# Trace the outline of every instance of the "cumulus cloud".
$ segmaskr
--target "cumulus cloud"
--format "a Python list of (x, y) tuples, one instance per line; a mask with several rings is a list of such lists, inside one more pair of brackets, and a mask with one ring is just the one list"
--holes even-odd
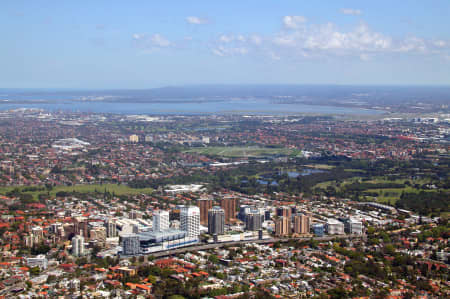
[(437, 40), (433, 42), (434, 45), (439, 48), (443, 48), (447, 46), (449, 44), (445, 41), (441, 40)]
[(214, 55), (221, 56), (228, 56), (245, 55), (250, 53), (250, 47), (256, 44), (261, 41), (257, 35), (246, 36), (241, 34), (234, 35), (232, 34), (230, 35), (222, 34), (212, 43), (211, 47), (211, 51)]
[(254, 34), (249, 37), (249, 40), (252, 44), (256, 45), (260, 45), (262, 42), (263, 41), (261, 36), (257, 35)]
[(200, 25), (209, 23), (210, 22), (206, 19), (194, 16), (189, 16), (186, 18), (186, 22), (190, 24)]
[(155, 34), (151, 36), (150, 40), (153, 45), (160, 47), (167, 47), (171, 45), (171, 42), (167, 39), (161, 35), (159, 34)]
[(283, 18), (283, 24), (285, 28), (290, 29), (297, 29), (307, 22), (307, 19), (303, 16), (286, 16), (284, 17)]
[(141, 48), (148, 50), (153, 50), (157, 49), (166, 48), (173, 46), (174, 44), (161, 34), (157, 33), (151, 35), (135, 33), (132, 37), (136, 45)]
[(342, 30), (336, 25), (332, 23), (320, 24), (309, 24), (303, 16), (286, 16), (282, 19), (283, 29), (274, 34), (264, 36), (255, 34), (251, 35), (233, 34), (218, 36), (211, 48), (213, 54), (220, 56), (255, 54), (262, 54), (274, 60), (297, 58), (303, 59), (327, 56), (351, 56), (364, 61), (375, 59), (379, 55), (397, 55), (406, 54), (439, 55), (443, 57), (450, 54), (450, 40), (429, 40), (417, 37), (397, 38), (372, 30), (367, 24), (362, 23), (349, 30)]
[(235, 37), (232, 35), (222, 35), (219, 37), (219, 41), (225, 43), (229, 43), (233, 41), (234, 39), (235, 41)]
[(342, 10), (341, 8), (341, 13), (346, 14), (344, 15), (348, 15), (357, 16), (362, 14), (362, 11), (358, 9), (344, 8)]
[(229, 47), (219, 46), (215, 48), (212, 48), (211, 50), (214, 55), (221, 56), (227, 56), (244, 55), (248, 53), (249, 51), (247, 48), (243, 47)]

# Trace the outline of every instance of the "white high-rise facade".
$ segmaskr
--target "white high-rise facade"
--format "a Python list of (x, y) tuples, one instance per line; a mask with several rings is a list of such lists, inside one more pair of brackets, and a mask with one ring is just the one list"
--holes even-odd
[(122, 236), (122, 242), (123, 254), (126, 255), (134, 255), (139, 254), (140, 250), (140, 240), (138, 235), (136, 234), (127, 234)]
[(85, 252), (84, 247), (84, 237), (80, 235), (77, 235), (72, 238), (72, 254), (75, 256), (83, 256)]
[(116, 237), (117, 235), (117, 229), (115, 221), (111, 219), (110, 219), (105, 223), (106, 229), (106, 234), (107, 238)]
[(159, 210), (153, 213), (153, 230), (154, 232), (158, 232), (163, 231), (169, 229), (169, 211)]
[(194, 206), (185, 206), (187, 207), (182, 207), (180, 213), (180, 220), (181, 224), (180, 226), (181, 230), (186, 231), (187, 233), (187, 237), (198, 237), (200, 234), (200, 210), (198, 207)]

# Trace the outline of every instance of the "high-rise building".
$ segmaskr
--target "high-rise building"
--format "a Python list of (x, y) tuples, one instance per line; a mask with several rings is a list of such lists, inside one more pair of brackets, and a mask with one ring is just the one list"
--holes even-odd
[(253, 231), (257, 231), (261, 229), (262, 228), (262, 224), (264, 217), (264, 215), (260, 213), (260, 211), (256, 209), (254, 210), (252, 210), (246, 214), (245, 225), (246, 223), (246, 230)]
[(294, 233), (299, 234), (309, 234), (310, 230), (310, 217), (302, 214), (298, 214), (294, 216)]
[(56, 223), (52, 223), (50, 227), (49, 231), (54, 234), (58, 234), (59, 228), (62, 227), (62, 223), (58, 223), (60, 222)]
[(156, 232), (160, 232), (169, 229), (169, 212), (164, 210), (157, 210), (159, 211), (154, 211), (153, 216), (153, 231)]
[(135, 134), (129, 136), (129, 141), (132, 143), (138, 143), (139, 141), (139, 136)]
[(32, 234), (35, 239), (38, 242), (42, 241), (43, 237), (43, 229), (41, 227), (35, 226), (37, 227), (32, 227), (31, 232), (32, 230)]
[(269, 210), (267, 210), (264, 212), (265, 218), (264, 220), (270, 220), (271, 218), (271, 211)]
[(290, 234), (291, 230), (291, 223), (290, 218), (286, 217), (279, 217), (275, 222), (275, 232), (277, 236), (286, 236)]
[(80, 235), (77, 235), (72, 238), (72, 254), (75, 256), (82, 256), (85, 254), (84, 245), (84, 237)]
[(109, 238), (116, 237), (117, 235), (117, 229), (115, 221), (111, 219), (110, 219), (105, 223), (106, 229), (106, 237)]
[(223, 198), (221, 201), (221, 207), (224, 209), (225, 213), (225, 222), (228, 223), (235, 219), (236, 211), (238, 204), (238, 200), (237, 198), (233, 198), (229, 197), (227, 198)]
[(84, 238), (88, 238), (89, 234), (88, 231), (89, 231), (88, 227), (89, 227), (87, 219), (84, 217), (75, 217), (74, 222), (74, 230), (75, 234), (83, 236)]
[(129, 219), (133, 219), (131, 220), (142, 218), (142, 213), (139, 211), (133, 210), (129, 212)]
[(211, 235), (220, 235), (224, 234), (224, 229), (225, 213), (223, 209), (218, 206), (214, 206), (213, 208), (208, 211), (208, 233)]
[(284, 207), (278, 207), (276, 210), (276, 215), (279, 217), (284, 217), (291, 218), (292, 214), (292, 212), (291, 208), (287, 206), (282, 206)]
[(94, 240), (100, 242), (105, 242), (106, 240), (106, 228), (101, 226), (102, 227), (94, 227), (94, 228), (90, 230), (90, 240)]
[(210, 209), (211, 209), (213, 204), (213, 200), (209, 199), (198, 199), (197, 202), (197, 206), (199, 207), (200, 211), (200, 223), (203, 225), (208, 225), (208, 213)]
[(325, 229), (324, 225), (319, 223), (316, 223), (312, 225), (312, 230), (314, 234), (315, 235), (319, 237), (322, 237), (324, 234)]
[(121, 236), (122, 240), (122, 245), (123, 251), (122, 251), (124, 255), (135, 255), (140, 253), (140, 240), (138, 235), (136, 234), (126, 234)]
[(344, 220), (344, 229), (345, 233), (354, 234), (362, 234), (363, 232), (363, 225), (361, 221), (351, 218), (349, 218)]
[(181, 208), (180, 215), (180, 229), (187, 232), (187, 237), (198, 237), (200, 234), (199, 225), (200, 227), (200, 209), (196, 206), (185, 206)]
[(242, 205), (239, 207), (239, 211), (237, 217), (240, 220), (244, 222), (246, 221), (246, 216), (251, 210), (252, 206), (248, 205)]
[(333, 219), (329, 218), (325, 226), (325, 231), (326, 229), (327, 234), (333, 235), (334, 234), (344, 234), (344, 223), (341, 222), (335, 219)]

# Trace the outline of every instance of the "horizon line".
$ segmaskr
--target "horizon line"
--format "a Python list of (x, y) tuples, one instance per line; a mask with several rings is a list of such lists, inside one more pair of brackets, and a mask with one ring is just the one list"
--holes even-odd
[(443, 87), (450, 88), (450, 84), (389, 84), (387, 83), (383, 84), (379, 83), (361, 84), (349, 84), (327, 83), (251, 83), (207, 83), (205, 84), (199, 83), (194, 84), (164, 85), (157, 87), (120, 87), (116, 88), (112, 87), (85, 87), (87, 88), (79, 87), (0, 87), (0, 90), (76, 90), (81, 91), (118, 90), (148, 90), (170, 88), (214, 87), (222, 87), (233, 86), (237, 87), (254, 86), (258, 87), (271, 86), (317, 86), (340, 87), (429, 87), (433, 88), (438, 87)]

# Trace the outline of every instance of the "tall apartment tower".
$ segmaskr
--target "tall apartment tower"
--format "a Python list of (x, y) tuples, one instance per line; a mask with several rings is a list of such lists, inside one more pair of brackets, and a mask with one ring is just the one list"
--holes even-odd
[(80, 235), (77, 235), (72, 238), (72, 254), (75, 256), (82, 256), (85, 254), (84, 245), (84, 237)]
[(74, 221), (74, 225), (75, 233), (78, 235), (80, 235), (86, 238), (88, 238), (89, 234), (88, 233), (88, 222), (86, 218), (84, 217), (75, 217)]
[(213, 208), (208, 211), (208, 233), (211, 235), (222, 235), (224, 234), (224, 230), (225, 214), (224, 210), (218, 206), (214, 206)]
[(158, 210), (153, 213), (153, 230), (154, 232), (158, 232), (163, 231), (169, 229), (169, 212), (164, 210)]
[(231, 222), (232, 219), (235, 219), (236, 211), (238, 205), (237, 201), (239, 200), (236, 198), (223, 198), (221, 201), (221, 206), (223, 210), (224, 208), (225, 214), (225, 221), (227, 224)]
[(122, 236), (122, 242), (123, 254), (126, 255), (135, 255), (140, 253), (140, 240), (138, 235), (136, 234), (127, 234)]
[(246, 223), (246, 230), (253, 231), (257, 231), (261, 229), (262, 228), (263, 216), (259, 211), (260, 210), (253, 210), (255, 211), (250, 211), (250, 212), (246, 214), (245, 225)]
[(196, 206), (186, 206), (181, 208), (180, 213), (180, 229), (187, 232), (187, 237), (198, 237), (200, 234), (200, 228), (199, 230), (200, 222), (200, 209)]
[(129, 136), (129, 141), (132, 143), (138, 143), (139, 141), (139, 136), (135, 134)]
[(209, 199), (198, 199), (197, 202), (197, 206), (199, 207), (200, 211), (200, 223), (205, 226), (208, 225), (208, 214), (209, 210), (213, 207), (213, 200)]
[(105, 227), (106, 225), (106, 237), (109, 238), (116, 237), (117, 235), (117, 229), (115, 221), (111, 219), (110, 219), (106, 222)]
[(299, 234), (309, 234), (310, 230), (310, 217), (302, 214), (298, 214), (294, 216), (294, 233)]
[(277, 219), (275, 223), (275, 230), (276, 236), (286, 236), (290, 234), (291, 230), (291, 223), (290, 218), (286, 217), (281, 217)]
[(284, 217), (291, 218), (292, 214), (292, 210), (291, 207), (285, 206), (283, 207), (278, 207), (276, 210), (276, 215), (279, 217)]

